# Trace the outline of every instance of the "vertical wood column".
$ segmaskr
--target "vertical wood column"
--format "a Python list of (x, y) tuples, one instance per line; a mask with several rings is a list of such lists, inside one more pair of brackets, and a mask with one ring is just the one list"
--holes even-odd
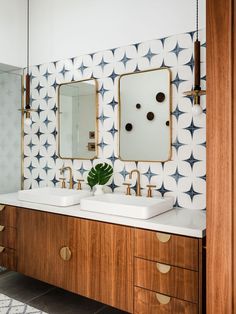
[(235, 26), (234, 21), (235, 15), (234, 0), (207, 0), (207, 314), (229, 314), (234, 313), (233, 305), (234, 251), (234, 216), (235, 196), (234, 183), (236, 175), (234, 171), (235, 156), (234, 139), (236, 124), (236, 118), (234, 112), (235, 101), (234, 100), (236, 87), (233, 90), (234, 79), (236, 71), (233, 58), (235, 51), (233, 39)]

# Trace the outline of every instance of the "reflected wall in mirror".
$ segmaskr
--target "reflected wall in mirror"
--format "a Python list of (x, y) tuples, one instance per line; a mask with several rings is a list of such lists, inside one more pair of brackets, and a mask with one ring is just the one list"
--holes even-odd
[(97, 141), (96, 143), (97, 135), (97, 85), (96, 80), (92, 79), (87, 80), (62, 84), (59, 86), (58, 105), (59, 119), (58, 123), (59, 129), (58, 152), (61, 159), (92, 159), (96, 157), (97, 153)]
[(125, 74), (120, 77), (119, 84), (119, 99), (120, 121), (120, 141), (119, 146), (121, 159), (129, 161), (168, 161), (171, 157), (171, 94), (170, 90), (171, 74), (170, 70), (166, 68)]

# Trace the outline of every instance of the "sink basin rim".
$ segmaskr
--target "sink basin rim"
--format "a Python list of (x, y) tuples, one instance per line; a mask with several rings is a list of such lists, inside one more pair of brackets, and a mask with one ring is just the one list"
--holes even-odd
[[(129, 196), (121, 194), (112, 193), (108, 193), (102, 195), (85, 198), (81, 200), (81, 210), (89, 211), (98, 213), (105, 214), (141, 219), (145, 220), (158, 215), (167, 211), (173, 209), (174, 202), (174, 198), (170, 196), (163, 198), (158, 198), (156, 197), (152, 198)], [(119, 197), (122, 200), (134, 201), (134, 204), (125, 204), (118, 201)], [(114, 197), (114, 202), (105, 200), (111, 198)], [(136, 204), (140, 201), (147, 204)]]
[(58, 188), (48, 187), (44, 187), (42, 188), (30, 189), (26, 190), (22, 190), (18, 191), (18, 199), (21, 201), (35, 203), (43, 204), (47, 205), (64, 207), (76, 205), (80, 203), (80, 201), (83, 197), (87, 197), (91, 195), (91, 192), (87, 190), (74, 190)]

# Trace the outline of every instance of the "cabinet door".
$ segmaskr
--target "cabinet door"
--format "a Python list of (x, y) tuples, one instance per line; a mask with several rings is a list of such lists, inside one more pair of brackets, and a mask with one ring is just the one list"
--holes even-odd
[(79, 260), (78, 258), (79, 275), (80, 281), (78, 281), (78, 293), (101, 302), (123, 310), (129, 312), (133, 312), (133, 228), (87, 220), (81, 220), (80, 227), (78, 230), (78, 241), (79, 245), (78, 252)]
[[(18, 253), (18, 271), (32, 277), (96, 300), (129, 312), (133, 312), (133, 229), (121, 226), (104, 223), (42, 212), (24, 209), (19, 209), (18, 230), (18, 243), (17, 247)], [(60, 253), (62, 248), (70, 248), (71, 258), (66, 251), (61, 256), (70, 259), (66, 261), (61, 258)]]
[[(71, 217), (24, 209), (19, 208), (17, 238), (18, 261), (17, 266), (17, 271), (29, 276), (71, 291), (75, 291), (77, 272), (76, 261), (77, 257), (76, 242), (76, 228), (77, 220)], [(60, 250), (65, 247), (66, 248), (60, 256)], [(71, 256), (67, 253), (71, 251)]]

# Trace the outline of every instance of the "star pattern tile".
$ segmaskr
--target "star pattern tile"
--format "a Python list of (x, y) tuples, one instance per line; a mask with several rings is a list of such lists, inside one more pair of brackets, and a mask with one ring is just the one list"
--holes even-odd
[[(171, 36), (142, 43), (137, 43), (129, 46), (102, 51), (99, 62), (95, 64), (95, 53), (77, 58), (72, 58), (32, 67), (31, 71), (33, 108), (36, 108), (32, 126), (24, 130), (25, 138), (24, 142), (25, 148), (24, 157), (26, 165), (24, 175), (25, 188), (31, 188), (37, 186), (45, 186), (49, 181), (56, 186), (60, 186), (58, 168), (63, 163), (57, 153), (57, 92), (59, 84), (66, 83), (66, 79), (74, 80), (75, 73), (80, 76), (81, 80), (93, 77), (94, 66), (102, 70), (96, 72), (96, 78), (98, 82), (99, 119), (99, 133), (98, 137), (99, 159), (110, 162), (115, 168), (113, 172), (120, 174), (107, 185), (115, 193), (123, 183), (128, 173), (133, 168), (139, 169), (141, 173), (141, 181), (156, 184), (161, 188), (154, 190), (163, 196), (167, 194), (175, 197), (176, 201), (175, 205), (190, 208), (205, 208), (206, 191), (197, 192), (194, 183), (196, 179), (199, 184), (205, 184), (206, 174), (201, 170), (198, 174), (198, 169), (204, 169), (206, 158), (204, 153), (201, 158), (197, 159), (194, 153), (200, 146), (206, 152), (206, 129), (205, 120), (206, 110), (204, 109), (201, 121), (193, 119), (189, 110), (189, 103), (182, 102), (180, 107), (181, 99), (189, 96), (183, 96), (183, 85), (193, 86), (193, 82), (189, 75), (189, 71), (194, 69), (194, 62), (193, 51), (189, 60), (180, 57), (181, 52), (189, 47), (189, 40), (193, 42), (195, 32), (189, 32), (184, 34)], [(132, 67), (133, 71), (147, 70), (154, 67), (167, 66), (173, 73), (171, 85), (176, 103), (171, 115), (177, 119), (173, 125), (173, 155), (171, 161), (159, 163), (147, 163), (133, 162), (133, 166), (118, 159), (117, 143), (118, 137), (117, 120), (119, 112), (117, 97), (118, 85), (118, 78)], [(85, 160), (81, 162), (73, 162), (73, 168), (82, 177), (89, 171), (94, 161)], [(64, 166), (71, 165), (71, 160), (63, 160)], [(188, 173), (184, 170), (187, 164), (193, 170)], [(183, 192), (182, 181), (190, 188)], [(196, 130), (200, 140), (195, 143), (195, 134)], [(178, 69), (174, 60), (173, 53), (178, 60)], [(204, 50), (206, 42), (201, 42)], [(76, 67), (76, 60), (81, 60)], [(202, 62), (202, 67), (205, 68), (205, 62)], [(193, 167), (197, 163), (200, 167)], [(157, 53), (155, 47), (159, 47)], [(205, 75), (201, 79), (206, 80)], [(179, 63), (183, 59), (183, 64)], [(173, 162), (178, 166), (173, 166)], [(184, 193), (185, 197), (181, 198)]]

